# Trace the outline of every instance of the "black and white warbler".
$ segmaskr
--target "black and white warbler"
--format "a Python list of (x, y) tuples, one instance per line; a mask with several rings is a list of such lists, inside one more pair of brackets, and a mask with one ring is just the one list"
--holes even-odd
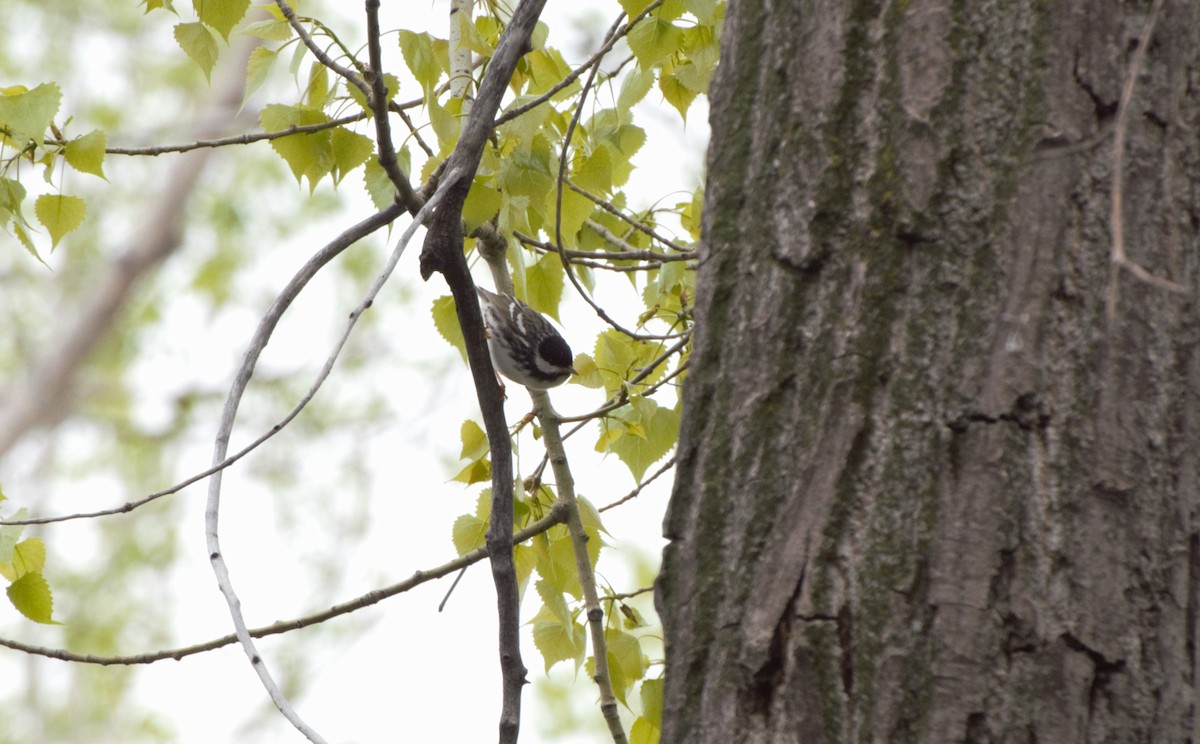
[(573, 355), (567, 343), (546, 318), (522, 302), (508, 295), (496, 294), (478, 287), (484, 323), (487, 331), (489, 350), (493, 364), (498, 373), (528, 388), (544, 390), (560, 385), (573, 373)]

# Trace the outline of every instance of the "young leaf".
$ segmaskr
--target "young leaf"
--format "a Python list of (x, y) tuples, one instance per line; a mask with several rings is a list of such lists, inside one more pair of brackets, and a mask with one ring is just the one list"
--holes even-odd
[(452, 530), (452, 540), (459, 555), (464, 555), (484, 545), (490, 513), (490, 489), (484, 489), (478, 498), (475, 513), (461, 516), (455, 520)]
[(643, 99), (652, 87), (654, 80), (654, 74), (652, 70), (639, 66), (629, 73), (623, 80), (617, 101), (617, 108), (621, 111), (627, 111)]
[(0, 177), (0, 224), (7, 224), (10, 220), (15, 218), (18, 224), (25, 221), (21, 216), (20, 207), (27, 193), (25, 188), (18, 180)]
[(480, 225), (496, 216), (503, 203), (503, 197), (490, 183), (492, 179), (487, 177), (475, 177), (463, 207), (462, 214), (464, 225), (464, 230), (468, 235)]
[(627, 36), (627, 43), (638, 61), (639, 67), (646, 69), (660, 65), (680, 48), (683, 37), (683, 30), (671, 23), (658, 17), (651, 15), (631, 30)]
[(43, 194), (35, 202), (35, 214), (39, 222), (47, 228), (52, 240), (52, 247), (56, 247), (60, 240), (67, 234), (79, 227), (86, 215), (87, 210), (85, 201), (80, 197), (61, 195)]
[(250, 5), (250, 0), (193, 0), (193, 4), (200, 21), (216, 30), (227, 42), (231, 31), (244, 17)]
[[(299, 182), (305, 177), (309, 178), (310, 191), (314, 189), (318, 181), (332, 170), (334, 163), (331, 134), (328, 130), (310, 133), (298, 134), (271, 140), (271, 146), (287, 163)], [(327, 121), (328, 117), (321, 111), (303, 105), (289, 106), (278, 104), (269, 104), (260, 113), (260, 122), (264, 130), (270, 132), (285, 130), (290, 127), (315, 124)]]
[(42, 624), (59, 624), (52, 619), (53, 601), (50, 587), (40, 572), (30, 572), (22, 576), (11, 584), (7, 590), (7, 594), (14, 607), (29, 619)]
[(8, 138), (20, 149), (31, 140), (41, 147), (44, 142), (44, 136), (59, 108), (62, 92), (56, 83), (42, 83), (30, 91), (21, 86), (15, 86), (0, 90), (0, 125), (8, 130)]
[(629, 744), (660, 744), (660, 737), (661, 733), (659, 729), (651, 724), (645, 717), (638, 717), (631, 726), (629, 734)]
[(412, 74), (425, 90), (430, 91), (437, 83), (443, 71), (434, 49), (433, 38), (427, 33), (419, 33), (403, 29), (399, 31), (399, 43), (404, 60)]
[(219, 56), (219, 47), (208, 26), (198, 22), (176, 24), (174, 28), (174, 36), (179, 46), (202, 70), (206, 78), (210, 80), (210, 74)]
[(642, 398), (637, 404), (617, 409), (612, 418), (601, 423), (602, 428), (621, 427), (625, 428), (625, 435), (618, 438), (610, 444), (609, 448), (630, 470), (635, 480), (640, 481), (646, 470), (673, 448), (678, 438), (679, 416), (673, 409), (660, 407), (652, 399)]
[(558, 309), (562, 295), (564, 283), (563, 268), (558, 254), (548, 253), (526, 270), (526, 293), (525, 300), (528, 305), (539, 312), (558, 319)]
[(465, 341), (458, 321), (455, 302), (452, 296), (448, 295), (440, 297), (434, 301), (432, 308), (432, 317), (436, 328), (441, 336), (459, 351), (465, 363), (466, 359)]
[(468, 459), (475, 460), (487, 454), (490, 448), (485, 431), (474, 420), (468, 419), (463, 422), (460, 432), (460, 438), (462, 445), (460, 459)]
[(338, 127), (331, 131), (331, 148), (333, 159), (333, 166), (331, 173), (335, 186), (344, 178), (346, 174), (355, 169), (370, 159), (374, 151), (374, 141), (368, 137), (351, 131), (343, 127)]
[(678, 76), (678, 72), (684, 68), (673, 68), (668, 74), (665, 69), (659, 80), (659, 87), (665, 100), (675, 108), (686, 123), (687, 112), (698, 93), (686, 86)]
[(76, 170), (105, 178), (102, 167), (105, 156), (106, 140), (106, 133), (100, 129), (93, 131), (69, 141), (64, 149), (64, 155), (66, 162)]
[(245, 88), (243, 101), (247, 100), (265, 81), (277, 57), (277, 52), (264, 46), (258, 46), (251, 53), (248, 60)]

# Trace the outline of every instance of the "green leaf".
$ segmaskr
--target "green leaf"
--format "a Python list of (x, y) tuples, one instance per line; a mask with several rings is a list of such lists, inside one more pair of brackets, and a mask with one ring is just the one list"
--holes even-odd
[(396, 190), (386, 172), (376, 159), (369, 159), (366, 164), (364, 174), (364, 186), (376, 208), (382, 210), (391, 205), (395, 198)]
[(619, 0), (620, 5), (628, 17), (632, 19), (642, 12), (647, 7), (651, 4), (652, 0)]
[(659, 744), (661, 732), (658, 728), (654, 726), (644, 717), (637, 717), (631, 727), (629, 734), (629, 744)]
[[(586, 197), (572, 190), (563, 188), (561, 204), (561, 237), (564, 248), (573, 249), (578, 248), (578, 234), (583, 225), (596, 209), (594, 203)], [(552, 191), (547, 194), (546, 215), (553, 215), (558, 202), (556, 191)]]
[(250, 5), (250, 0), (193, 0), (193, 4), (200, 21), (216, 30), (228, 41), (230, 31), (241, 21)]
[(626, 75), (622, 83), (617, 102), (617, 108), (621, 111), (627, 111), (643, 99), (653, 85), (655, 76), (652, 70), (646, 68), (638, 67)]
[(530, 198), (530, 206), (536, 205), (540, 208), (544, 206), (546, 197), (553, 189), (557, 168), (548, 144), (542, 137), (538, 137), (527, 147), (519, 147), (505, 158), (496, 177), (497, 187), (513, 196), (526, 196)]
[(677, 73), (683, 68), (676, 68), (669, 73), (661, 75), (659, 81), (659, 87), (665, 100), (677, 110), (682, 119), (686, 122), (687, 114), (689, 108), (698, 95), (696, 91), (689, 88), (681, 81)]
[(553, 253), (547, 253), (526, 270), (526, 291), (525, 302), (537, 311), (558, 319), (558, 310), (564, 288), (564, 274), (560, 257)]
[(491, 461), (485, 458), (477, 460), (466, 465), (451, 481), (463, 483), (468, 486), (477, 483), (485, 483), (491, 481)]
[(11, 563), (17, 578), (31, 572), (40, 572), (45, 568), (46, 554), (45, 544), (40, 538), (32, 537), (22, 541), (15, 546), (13, 558)]
[(64, 148), (64, 156), (67, 163), (78, 171), (105, 178), (102, 167), (105, 156), (106, 142), (106, 133), (100, 129), (93, 131), (69, 141)]
[(586, 651), (586, 632), (582, 625), (575, 621), (560, 592), (550, 583), (543, 579), (536, 582), (535, 587), (544, 603), (531, 621), (535, 646), (543, 656), (547, 674), (557, 662), (574, 659), (578, 668)]
[(465, 343), (459, 323), (453, 296), (448, 295), (440, 297), (434, 301), (432, 308), (432, 317), (436, 328), (441, 336), (449, 343), (460, 352), (465, 363), (466, 359)]
[(25, 228), (21, 224), (13, 223), (13, 231), (21, 244), (36, 260), (44, 266), (47, 266), (36, 249)]
[(473, 420), (468, 419), (463, 422), (460, 431), (460, 438), (462, 445), (459, 459), (477, 459), (484, 456), (491, 450), (485, 431)]
[(205, 24), (197, 22), (177, 24), (174, 28), (174, 37), (181, 48), (202, 70), (207, 80), (219, 56), (219, 48), (211, 30)]
[(575, 357), (574, 364), (576, 375), (571, 378), (571, 382), (589, 388), (596, 389), (604, 387), (604, 377), (593, 358), (587, 354), (580, 354)]
[(632, 29), (626, 37), (630, 49), (636, 57), (641, 68), (648, 69), (661, 64), (680, 48), (683, 38), (683, 30), (671, 23), (652, 14)]
[[(24, 525), (2, 525), (0, 529), (0, 563), (12, 564), (16, 546), (24, 529)], [(22, 508), (8, 519), (19, 520), (25, 518), (27, 510)]]
[(628, 707), (627, 694), (635, 682), (643, 677), (646, 669), (646, 660), (641, 651), (640, 643), (637, 638), (618, 629), (610, 628), (605, 631), (610, 678), (614, 694), (620, 702)]
[(640, 695), (642, 714), (647, 720), (657, 728), (661, 727), (663, 708), (663, 678), (644, 679), (641, 684)]
[(265, 81), (277, 57), (277, 52), (263, 46), (258, 46), (251, 53), (248, 60), (245, 89), (243, 101), (247, 100)]
[(0, 224), (7, 224), (11, 219), (16, 219), (17, 223), (24, 222), (20, 209), (27, 193), (25, 188), (18, 180), (0, 177)]
[(54, 83), (43, 83), (31, 90), (18, 86), (0, 89), (0, 125), (8, 130), (8, 138), (21, 150), (30, 140), (42, 147), (45, 134), (59, 108), (62, 93), (58, 85)]
[(710, 25), (714, 23), (717, 18), (717, 10), (718, 4), (717, 0), (685, 0), (685, 4), (687, 11), (691, 13), (698, 19), (701, 24)]
[(52, 619), (53, 601), (50, 587), (40, 572), (30, 572), (25, 574), (11, 584), (7, 590), (8, 597), (15, 608), (29, 619), (42, 624), (59, 624)]
[(437, 138), (439, 146), (443, 152), (451, 150), (459, 137), (460, 129), (460, 119), (459, 115), (462, 103), (461, 99), (450, 99), (444, 107), (431, 97), (427, 103), (427, 110), (432, 128)]
[[(632, 339), (615, 329), (607, 329), (598, 336), (593, 354), (595, 364), (603, 376), (605, 389), (609, 397), (615, 394), (624, 386), (624, 381), (633, 376), (662, 353), (662, 344)], [(650, 384), (665, 373), (663, 364), (657, 370), (642, 380), (642, 384)]]
[(619, 409), (601, 423), (602, 431), (612, 429), (623, 430), (623, 434), (609, 445), (609, 451), (615, 454), (630, 470), (635, 480), (640, 481), (646, 470), (673, 448), (678, 439), (679, 415), (675, 410), (658, 406), (654, 401), (648, 398), (640, 398), (636, 404)]
[[(321, 178), (330, 173), (335, 163), (332, 148), (332, 135), (328, 129), (316, 132), (296, 134), (271, 140), (271, 146), (286, 162), (298, 181), (308, 177), (311, 192)], [(321, 111), (304, 105), (288, 106), (277, 104), (268, 104), (260, 113), (260, 123), (265, 131), (272, 132), (285, 130), (290, 127), (316, 124), (328, 121), (328, 117)]]
[(52, 239), (52, 247), (56, 247), (60, 240), (67, 234), (79, 227), (87, 213), (86, 203), (82, 198), (74, 196), (43, 194), (35, 202), (35, 214), (40, 223), (46, 227)]
[(351, 131), (343, 127), (337, 127), (331, 131), (331, 147), (333, 158), (332, 178), (336, 186), (350, 172), (362, 165), (370, 159), (374, 151), (374, 141), (368, 137)]
[(434, 39), (427, 33), (419, 33), (403, 29), (399, 31), (399, 43), (404, 61), (413, 75), (426, 91), (431, 91), (436, 85), (442, 74), (442, 68), (434, 48)]
[(469, 234), (480, 225), (496, 216), (503, 204), (503, 198), (500, 192), (491, 185), (492, 178), (477, 176), (473, 181), (462, 210), (465, 234)]
[(289, 40), (292, 36), (294, 30), (285, 19), (273, 18), (249, 23), (242, 29), (242, 33), (264, 39), (264, 40), (280, 42)]
[(611, 149), (600, 146), (587, 155), (577, 158), (573, 164), (571, 179), (576, 185), (585, 190), (602, 197), (609, 195), (613, 187), (613, 173)]
[(452, 528), (452, 541), (459, 556), (464, 555), (485, 545), (485, 540), (490, 513), (490, 489), (484, 489), (478, 498), (475, 513), (461, 516), (456, 519)]

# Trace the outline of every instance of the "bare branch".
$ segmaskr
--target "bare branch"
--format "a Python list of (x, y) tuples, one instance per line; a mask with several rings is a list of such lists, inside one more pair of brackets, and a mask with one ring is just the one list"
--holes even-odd
[[(220, 547), (218, 524), (222, 471), (211, 476), (205, 513), (206, 541), (210, 562), (230, 612), (237, 636), (261, 682), (276, 706), (288, 721), (314, 743), (324, 742), (323, 738), (301, 719), (273, 678), (250, 635)], [(334, 256), (354, 241), (345, 233), (307, 262), (284, 289), (260, 322), (229, 392), (214, 444), (213, 464), (218, 464), (226, 459), (230, 435), (240, 402), (258, 360), (284, 312), (311, 278)], [(332, 367), (333, 361), (357, 319), (372, 303), (375, 296), (386, 281), (411, 237), (447, 191), (444, 185), (454, 182), (450, 177), (418, 212), (398, 243), (385, 267), (357, 309), (352, 314), (345, 335), (323, 370), (322, 381)]]
[(625, 503), (637, 497), (643, 489), (667, 471), (674, 467), (676, 461), (673, 455), (656, 471), (652, 475), (641, 482), (627, 495), (617, 500), (598, 509), (599, 513), (612, 509)]
[[(218, 148), (231, 145), (244, 145), (262, 141), (279, 139), (297, 134), (314, 133), (363, 120), (367, 116), (365, 112), (359, 113), (308, 125), (293, 125), (278, 131), (248, 133), (213, 139), (198, 140), (194, 142), (183, 144), (140, 147), (109, 147), (105, 149), (106, 154), (137, 156), (155, 156), (171, 153), (182, 153), (205, 148)], [(45, 143), (56, 146), (64, 146), (69, 144), (69, 140), (47, 138)]]
[[(441, 578), (479, 562), (488, 556), (488, 548), (484, 546), (434, 568), (417, 571), (410, 578), (364, 594), (316, 613), (249, 630), (250, 636), (257, 638), (286, 633), (323, 623), (334, 618), (352, 613), (408, 591), (427, 582)], [(237, 643), (237, 634), (229, 634), (212, 640), (179, 648), (133, 655), (100, 656), (32, 645), (12, 640), (0, 638), (0, 646), (30, 654), (70, 662), (107, 666), (148, 664), (169, 659), (177, 660)], [(514, 534), (514, 544), (521, 544), (566, 521), (566, 506), (555, 503), (544, 517)]]

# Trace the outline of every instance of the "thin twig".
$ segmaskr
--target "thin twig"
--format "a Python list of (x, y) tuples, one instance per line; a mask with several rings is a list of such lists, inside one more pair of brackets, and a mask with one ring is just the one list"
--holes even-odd
[(286, 0), (275, 0), (276, 4), (296, 34), (320, 63), (346, 80), (360, 90), (366, 99), (370, 100), (372, 94), (370, 88), (361, 76), (357, 72), (338, 63), (316, 43)]
[(565, 182), (568, 187), (591, 201), (605, 211), (613, 215), (662, 244), (667, 246), (676, 251), (685, 254), (694, 254), (694, 249), (688, 248), (672, 240), (665, 237), (656, 231), (637, 220), (632, 219), (624, 211), (617, 208), (610, 202), (578, 186), (568, 178)]
[(655, 472), (652, 475), (641, 482), (627, 495), (617, 500), (598, 509), (599, 513), (612, 509), (625, 503), (637, 497), (643, 489), (675, 465), (676, 460), (673, 455)]
[[(203, 148), (218, 148), (231, 145), (244, 145), (262, 141), (274, 140), (298, 134), (314, 133), (363, 120), (367, 115), (364, 111), (326, 121), (307, 125), (293, 125), (277, 131), (248, 133), (213, 139), (200, 140), (185, 144), (138, 147), (107, 147), (104, 153), (114, 155), (141, 156), (155, 156), (171, 153), (182, 153)], [(71, 140), (48, 139), (44, 140), (48, 145), (63, 146), (69, 144)]]
[[(347, 615), (408, 591), (427, 582), (441, 578), (479, 562), (489, 555), (487, 547), (483, 546), (434, 568), (418, 571), (405, 580), (364, 594), (316, 613), (249, 630), (250, 636), (257, 638), (286, 633), (321, 624), (339, 616)], [(108, 666), (148, 664), (169, 659), (180, 660), (186, 657), (217, 649), (237, 642), (237, 634), (229, 634), (212, 640), (179, 648), (133, 655), (103, 656), (76, 653), (63, 649), (48, 648), (0, 638), (0, 645), (29, 654), (71, 662)], [(555, 504), (545, 516), (514, 534), (514, 544), (521, 544), (566, 521), (566, 505)]]
[[(556, 94), (571, 84), (585, 72), (593, 68), (612, 49), (614, 45), (642, 20), (662, 5), (665, 0), (655, 0), (627, 24), (610, 34), (602, 45), (588, 60), (568, 74), (562, 80), (539, 97), (506, 112), (495, 120), (495, 127), (505, 123), (547, 102)], [(614, 29), (624, 16), (622, 12), (614, 24)]]

